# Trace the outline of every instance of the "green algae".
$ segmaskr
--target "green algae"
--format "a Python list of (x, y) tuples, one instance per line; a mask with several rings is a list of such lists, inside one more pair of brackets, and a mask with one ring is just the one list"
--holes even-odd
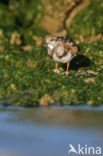
[(103, 34), (103, 17), (102, 19), (103, 13), (103, 1), (99, 0), (90, 0), (89, 5), (78, 13), (77, 14), (73, 19), (69, 28), (68, 29), (68, 34), (72, 36), (77, 39), (81, 39), (81, 37), (84, 39), (84, 41), (83, 39), (84, 42), (86, 37), (90, 37), (92, 35)]
[[(70, 72), (68, 76), (63, 75), (54, 73), (53, 70), (55, 68), (55, 64), (53, 60), (48, 57), (46, 48), (44, 48), (43, 43), (39, 46), (36, 45), (37, 40), (39, 40), (42, 36), (42, 40), (47, 35), (47, 31), (36, 23), (39, 23), (43, 13), (43, 8), (41, 1), (35, 1), (31, 0), (30, 4), (25, 0), (19, 2), (15, 0), (9, 2), (9, 6), (4, 4), (0, 4), (0, 8), (4, 8), (0, 10), (0, 75), (0, 104), (23, 106), (28, 107), (40, 106), (40, 100), (46, 95), (51, 97), (55, 103), (62, 105), (78, 105), (83, 104), (98, 105), (103, 104), (103, 64), (103, 40), (101, 39), (96, 40), (89, 43), (80, 41), (78, 45), (80, 49), (79, 55), (71, 61)], [(84, 39), (91, 35), (95, 35), (91, 33), (94, 32), (96, 36), (99, 33), (103, 33), (101, 29), (103, 23), (101, 18), (103, 2), (99, 0), (94, 1), (96, 2), (91, 1), (91, 3), (82, 11), (78, 14), (74, 18), (71, 24), (71, 29), (69, 29), (69, 33), (76, 39), (79, 40), (79, 36), (82, 35)], [(66, 70), (66, 66), (60, 63), (59, 68), (62, 72)], [(88, 74), (88, 70), (91, 70), (97, 74)], [(88, 24), (81, 22), (81, 18), (83, 19), (87, 19), (86, 21)], [(97, 14), (94, 19), (94, 13), (98, 12)], [(91, 17), (89, 14), (89, 10), (91, 10)], [(98, 22), (97, 18), (101, 24), (98, 25)], [(29, 48), (24, 48), (29, 45)], [(28, 9), (27, 8), (28, 5), (30, 5)], [(86, 17), (88, 13), (88, 18)], [(37, 18), (39, 14), (39, 19)], [(5, 16), (5, 19), (2, 17)], [(10, 18), (9, 20), (8, 15)]]

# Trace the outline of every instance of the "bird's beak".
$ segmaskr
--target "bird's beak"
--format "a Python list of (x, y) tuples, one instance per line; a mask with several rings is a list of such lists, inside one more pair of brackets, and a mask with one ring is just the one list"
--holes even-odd
[(49, 45), (46, 43), (45, 42), (44, 47), (47, 47)]

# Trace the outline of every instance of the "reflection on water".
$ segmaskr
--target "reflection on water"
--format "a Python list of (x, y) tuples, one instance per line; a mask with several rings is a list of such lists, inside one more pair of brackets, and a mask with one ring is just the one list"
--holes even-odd
[(87, 144), (88, 145), (102, 146), (103, 140), (103, 112), (101, 111), (89, 110), (91, 111), (78, 109), (77, 110), (73, 109), (68, 109), (60, 107), (61, 108), (55, 107), (51, 107), (50, 108), (46, 108), (24, 109), (7, 109), (1, 108), (0, 111), (0, 156), (68, 156), (69, 144), (74, 144), (72, 145), (77, 146), (79, 144), (83, 145)]

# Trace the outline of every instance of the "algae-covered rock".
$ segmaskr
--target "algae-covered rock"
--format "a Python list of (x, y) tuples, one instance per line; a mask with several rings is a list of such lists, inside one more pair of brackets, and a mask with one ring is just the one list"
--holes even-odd
[[(90, 0), (89, 4), (84, 9), (77, 13), (71, 22), (70, 27), (68, 27), (66, 31), (68, 32), (67, 37), (71, 36), (77, 41), (79, 49), (79, 55), (71, 61), (69, 75), (67, 76), (61, 74), (57, 74), (53, 72), (55, 65), (54, 61), (48, 57), (47, 53), (47, 49), (43, 46), (46, 34), (53, 33), (47, 29), (43, 24), (43, 20), (45, 16), (44, 4), (42, 0), (29, 0), (31, 1), (23, 0), (9, 0), (8, 3), (0, 2), (0, 83), (0, 104), (14, 105), (28, 107), (32, 107), (42, 105), (50, 105), (55, 103), (59, 103), (62, 105), (78, 105), (83, 104), (98, 105), (103, 104), (103, 51), (103, 20), (102, 16), (103, 12), (103, 2), (100, 0)], [(54, 6), (59, 5), (62, 1), (60, 0), (57, 2), (51, 0), (47, 2)], [(60, 64), (59, 69), (62, 71), (64, 71), (66, 67), (64, 64)], [(54, 13), (58, 11), (54, 9)], [(74, 3), (71, 3), (72, 8)], [(65, 6), (63, 3), (63, 7)]]
[(40, 106), (46, 106), (54, 104), (54, 100), (53, 99), (50, 95), (46, 94), (40, 99)]
[(90, 0), (90, 1), (87, 7), (82, 10), (79, 12), (77, 14), (73, 19), (69, 28), (68, 29), (68, 34), (71, 34), (74, 38), (78, 39), (83, 42), (85, 42), (86, 39), (89, 39), (90, 41), (90, 37), (92, 39), (94, 37), (98, 36), (98, 34), (102, 36), (103, 34), (103, 17), (102, 19), (103, 11), (103, 1), (99, 0)]

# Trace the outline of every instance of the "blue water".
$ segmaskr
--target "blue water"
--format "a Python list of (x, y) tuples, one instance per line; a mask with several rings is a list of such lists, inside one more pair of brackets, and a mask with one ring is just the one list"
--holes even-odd
[(0, 109), (0, 156), (68, 156), (69, 144), (73, 144), (75, 147), (79, 144), (84, 145), (86, 144), (92, 146), (103, 146), (103, 119), (102, 114), (103, 114), (102, 110), (100, 111), (92, 110), (88, 109), (81, 110), (80, 106), (76, 109), (63, 107), (52, 107), (50, 108), (39, 108), (31, 109), (3, 108)]

